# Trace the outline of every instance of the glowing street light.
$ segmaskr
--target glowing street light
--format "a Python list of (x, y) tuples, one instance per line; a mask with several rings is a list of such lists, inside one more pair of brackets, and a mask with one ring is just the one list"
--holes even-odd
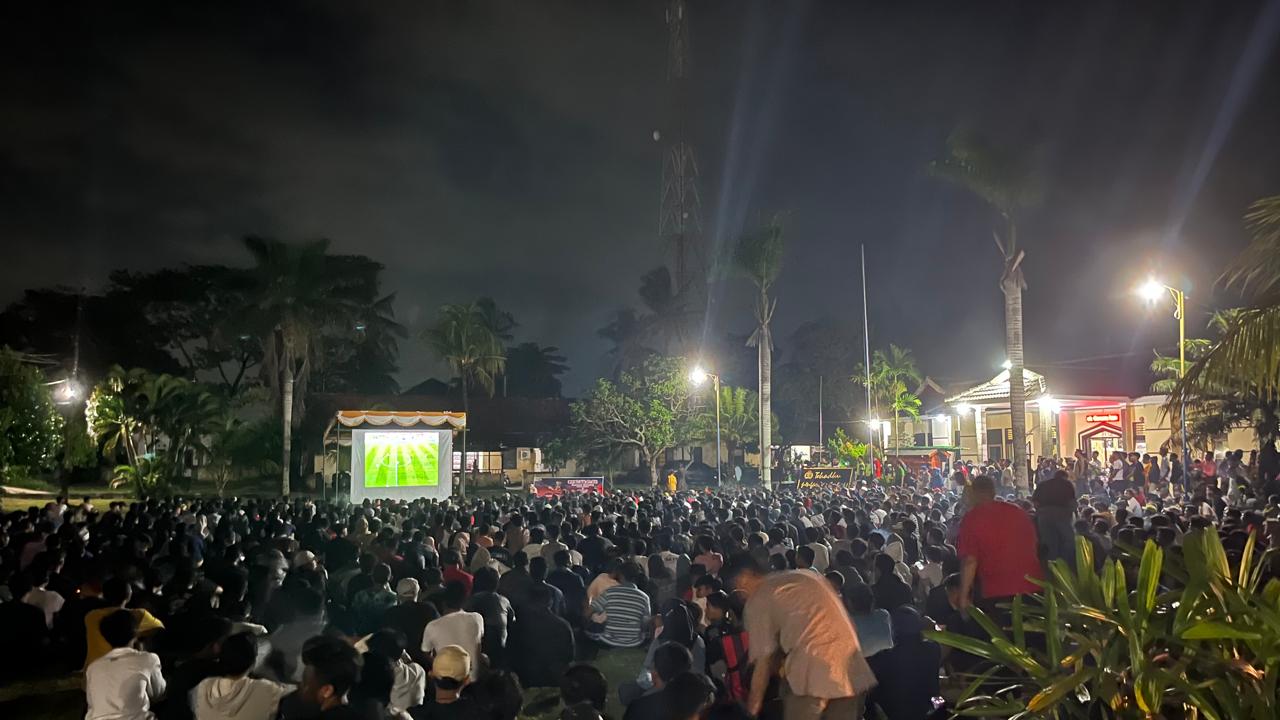
[(57, 386), (53, 393), (55, 403), (65, 405), (74, 403), (83, 395), (83, 388), (74, 376), (45, 384)]
[[(1150, 303), (1158, 302), (1166, 292), (1171, 296), (1174, 302), (1174, 316), (1178, 321), (1179, 339), (1178, 343), (1179, 355), (1179, 366), (1178, 375), (1181, 380), (1185, 375), (1185, 293), (1182, 289), (1169, 286), (1152, 277), (1137, 289), (1138, 294), (1144, 298)], [(1182, 443), (1182, 468), (1184, 480), (1189, 472), (1189, 449), (1187, 444), (1186, 425), (1185, 392), (1180, 416)]]
[(709, 373), (701, 366), (699, 365), (693, 368), (690, 373), (690, 381), (696, 386), (700, 386), (706, 382), (709, 377)]
[(974, 410), (973, 406), (967, 403), (960, 403), (955, 406), (955, 409), (958, 414), (962, 416), (966, 416)]
[(716, 428), (716, 473), (717, 487), (722, 484), (721, 471), (722, 462), (721, 453), (721, 418), (720, 395), (720, 378), (718, 374), (710, 372), (700, 365), (695, 365), (690, 373), (690, 381), (695, 386), (702, 386), (709, 379), (713, 380), (713, 390), (715, 398)]
[(1166, 286), (1152, 278), (1150, 278), (1137, 289), (1138, 294), (1149, 302), (1154, 302), (1159, 300), (1166, 290)]
[(1001, 366), (1004, 370), (1011, 370), (1012, 364), (1010, 360), (1006, 359)]

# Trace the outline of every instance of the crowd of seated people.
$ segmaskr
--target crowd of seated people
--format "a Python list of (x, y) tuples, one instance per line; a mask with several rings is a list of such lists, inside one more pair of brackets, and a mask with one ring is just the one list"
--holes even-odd
[[(957, 468), (949, 487), (862, 485), (802, 496), (792, 491), (619, 492), (539, 498), (508, 495), (470, 500), (366, 501), (357, 505), (299, 499), (155, 498), (100, 507), (62, 500), (0, 517), (0, 622), (19, 651), (0, 655), (4, 679), (83, 672), (86, 720), (258, 718), (597, 718), (620, 706), (622, 719), (776, 717), (790, 719), (880, 716), (896, 720), (922, 720), (944, 711), (939, 677), (955, 661), (925, 635), (930, 627), (964, 631), (970, 606), (997, 612), (1013, 596), (1035, 592), (1046, 561), (1066, 555), (1053, 544), (1084, 538), (1105, 558), (1116, 546), (1151, 540), (1171, 547), (1191, 528), (1217, 526), (1232, 546), (1255, 530), (1272, 546), (1280, 542), (1279, 497), (1262, 498), (1247, 488), (1235, 500), (1218, 496), (1209, 477), (1183, 492), (1145, 494), (1139, 513), (1128, 503), (1136, 487), (1079, 496), (1070, 469), (1044, 475), (1026, 497), (1006, 497), (998, 475)], [(611, 654), (634, 661), (626, 676), (607, 681), (599, 669)]]

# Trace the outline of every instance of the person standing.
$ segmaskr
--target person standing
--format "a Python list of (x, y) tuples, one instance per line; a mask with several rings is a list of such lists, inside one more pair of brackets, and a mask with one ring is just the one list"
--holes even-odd
[(984, 610), (994, 609), (996, 602), (1016, 595), (1035, 592), (1040, 588), (1028, 579), (1043, 577), (1036, 551), (1037, 543), (1035, 528), (1028, 514), (1015, 504), (996, 500), (994, 483), (990, 477), (981, 475), (971, 481), (969, 498), (972, 503), (961, 522), (956, 550), (961, 560), (961, 608), (966, 609), (974, 603), (975, 595), (980, 599)]
[(785, 720), (830, 720), (861, 717), (867, 693), (876, 685), (876, 679), (862, 653), (853, 624), (827, 579), (813, 572), (787, 571), (766, 575), (749, 554), (742, 553), (729, 560), (720, 574), (732, 591), (745, 597), (745, 627), (750, 640), (750, 658), (755, 664), (746, 708), (750, 714), (759, 716), (770, 680), (781, 672)]
[(1047, 564), (1056, 559), (1062, 559), (1074, 568), (1075, 560), (1075, 541), (1074, 524), (1077, 501), (1074, 487), (1065, 470), (1058, 470), (1048, 479), (1038, 485), (1032, 497), (1032, 501), (1036, 508), (1036, 528), (1038, 533), (1040, 559)]
[(154, 720), (151, 705), (163, 696), (166, 688), (159, 657), (153, 653), (138, 650), (133, 647), (137, 638), (138, 622), (136, 616), (128, 610), (118, 609), (102, 619), (98, 628), (111, 650), (90, 664), (85, 672), (85, 687), (87, 706), (85, 720)]

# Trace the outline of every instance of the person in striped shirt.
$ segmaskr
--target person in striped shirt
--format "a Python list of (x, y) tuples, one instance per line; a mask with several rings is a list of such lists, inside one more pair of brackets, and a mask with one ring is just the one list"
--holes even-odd
[(600, 631), (590, 636), (608, 646), (629, 648), (641, 646), (645, 641), (651, 613), (651, 602), (649, 596), (636, 585), (644, 572), (635, 561), (623, 563), (621, 570), (621, 582), (605, 590), (590, 602), (591, 620), (604, 625)]

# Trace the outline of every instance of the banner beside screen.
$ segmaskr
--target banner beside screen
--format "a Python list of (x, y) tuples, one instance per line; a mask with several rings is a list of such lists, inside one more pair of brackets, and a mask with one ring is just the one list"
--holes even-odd
[(796, 485), (796, 490), (801, 493), (810, 492), (832, 492), (853, 487), (853, 469), (846, 467), (808, 467), (804, 468)]
[(604, 477), (549, 477), (536, 480), (529, 486), (531, 490), (537, 497), (558, 497), (567, 493), (575, 494), (586, 493), (604, 494)]
[(351, 474), (351, 502), (358, 502), (365, 498), (410, 499), (423, 498), (448, 498), (452, 491), (452, 430), (421, 427), (358, 429), (352, 431)]

